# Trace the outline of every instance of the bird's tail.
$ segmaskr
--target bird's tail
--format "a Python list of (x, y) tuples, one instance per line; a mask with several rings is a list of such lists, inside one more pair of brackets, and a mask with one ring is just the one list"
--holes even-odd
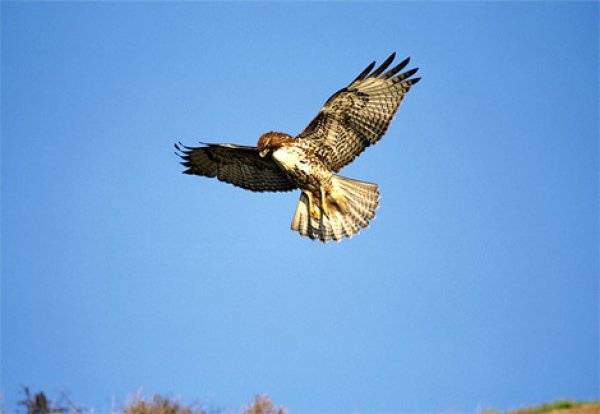
[(339, 242), (343, 237), (350, 237), (359, 232), (361, 227), (367, 227), (371, 219), (375, 218), (375, 211), (378, 207), (379, 194), (377, 184), (360, 181), (334, 175), (332, 182), (332, 190), (325, 195), (323, 212), (321, 209), (320, 198), (313, 196), (312, 201), (308, 194), (303, 191), (301, 195), (291, 226), (292, 230), (297, 231), (303, 236), (307, 236), (312, 239), (318, 239), (325, 243), (332, 239)]

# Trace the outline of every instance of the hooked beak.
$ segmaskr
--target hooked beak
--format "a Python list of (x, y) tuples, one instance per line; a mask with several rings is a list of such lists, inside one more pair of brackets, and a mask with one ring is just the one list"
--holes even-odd
[(270, 149), (269, 148), (265, 148), (259, 152), (259, 156), (262, 158), (263, 158), (269, 153)]

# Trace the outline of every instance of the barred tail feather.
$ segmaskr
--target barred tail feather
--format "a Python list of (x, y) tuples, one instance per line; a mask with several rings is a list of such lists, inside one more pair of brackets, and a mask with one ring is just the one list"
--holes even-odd
[(313, 226), (311, 222), (312, 218), (310, 214), (310, 208), (308, 196), (302, 191), (300, 198), (294, 217), (292, 221), (291, 228), (294, 231), (298, 231), (303, 237), (308, 236), (312, 239), (316, 238), (312, 236)]
[(331, 240), (340, 241), (345, 237), (349, 238), (358, 233), (362, 227), (367, 227), (369, 223), (375, 216), (375, 211), (378, 207), (379, 194), (378, 185), (334, 175), (332, 183), (332, 191), (326, 195), (326, 213), (321, 211), (319, 200), (313, 200), (312, 208), (318, 218), (312, 217), (310, 200), (306, 193), (302, 192), (291, 226), (291, 230), (298, 231), (301, 235), (324, 242)]

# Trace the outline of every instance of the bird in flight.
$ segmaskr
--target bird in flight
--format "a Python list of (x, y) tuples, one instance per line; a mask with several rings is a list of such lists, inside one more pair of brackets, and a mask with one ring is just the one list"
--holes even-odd
[(309, 125), (296, 137), (280, 132), (268, 132), (259, 137), (257, 146), (245, 146), (232, 144), (214, 143), (204, 144), (200, 147), (190, 147), (175, 143), (185, 174), (213, 177), (247, 190), (262, 192), (269, 191), (274, 192), (300, 189), (301, 195), (290, 228), (314, 240), (325, 242), (332, 240), (340, 241), (345, 237), (351, 237), (369, 224), (378, 207), (379, 193), (377, 184), (351, 179), (335, 174), (351, 162), (369, 146), (378, 142), (387, 130), (404, 96), (421, 78), (412, 78), (419, 68), (403, 71), (409, 62), (410, 57), (388, 69), (395, 58), (395, 52), (374, 70), (375, 62), (366, 67), (349, 85), (332, 95)]

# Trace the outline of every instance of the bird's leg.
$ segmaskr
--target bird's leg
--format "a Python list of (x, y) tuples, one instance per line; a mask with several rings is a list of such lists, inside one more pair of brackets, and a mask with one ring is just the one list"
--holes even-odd
[(305, 194), (307, 195), (309, 202), (309, 206), (310, 214), (314, 220), (319, 220), (320, 218), (320, 212), (316, 205), (315, 206), (313, 196), (310, 191), (306, 191)]
[(326, 194), (325, 190), (323, 186), (320, 186), (320, 198), (321, 210), (328, 218), (329, 216), (329, 211), (327, 203)]

